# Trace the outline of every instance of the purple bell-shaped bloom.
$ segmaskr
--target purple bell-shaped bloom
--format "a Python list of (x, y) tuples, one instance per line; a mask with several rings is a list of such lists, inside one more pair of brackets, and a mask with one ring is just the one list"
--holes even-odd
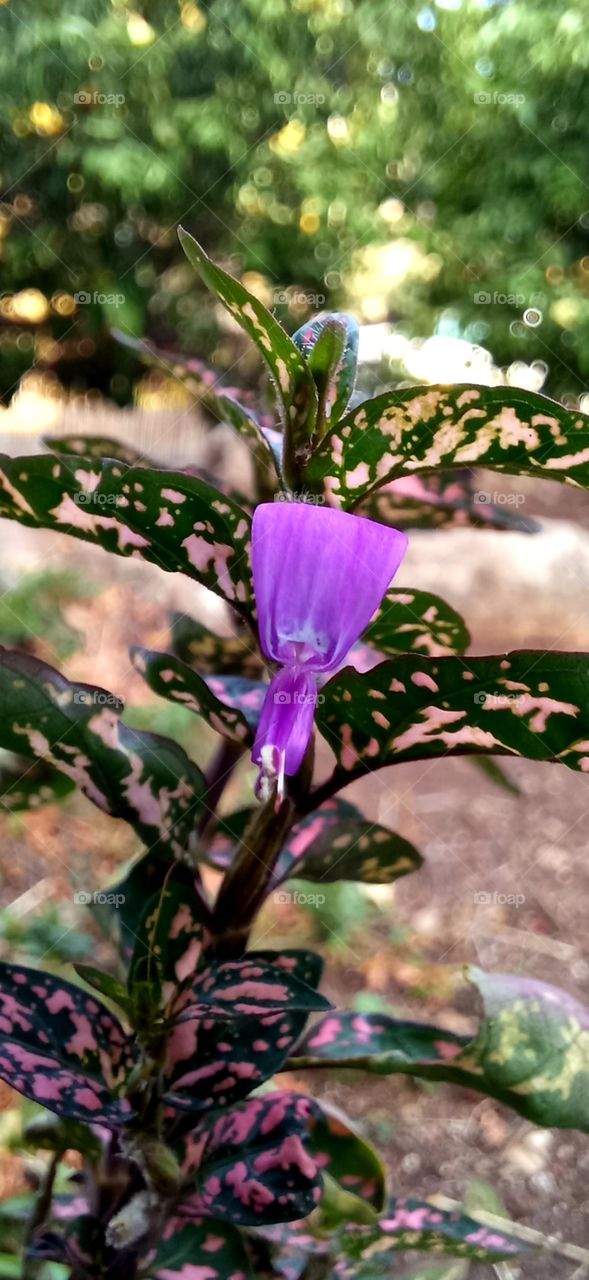
[(260, 640), (264, 654), (283, 668), (269, 684), (251, 757), (260, 767), (258, 794), (265, 799), (277, 782), (279, 795), (284, 791), (284, 776), (298, 772), (311, 736), (317, 696), (317, 676), (326, 676), (340, 669), (349, 651), (369, 624), (405, 554), (408, 539), (404, 533), (355, 515), (302, 502), (260, 504), (255, 511), (252, 529), (253, 580), (258, 613)]

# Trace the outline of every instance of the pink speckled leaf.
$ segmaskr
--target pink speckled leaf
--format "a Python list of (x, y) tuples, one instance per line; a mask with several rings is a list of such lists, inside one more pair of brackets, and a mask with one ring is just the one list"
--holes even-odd
[(133, 1109), (121, 1093), (127, 1076), (135, 1062), (134, 1042), (109, 1010), (86, 991), (45, 972), (0, 962), (0, 1077), (21, 1093), (58, 1114), (80, 1121), (116, 1125), (131, 1118)]
[(47, 454), (13, 458), (0, 454), (0, 516), (15, 519), (28, 526), (56, 529), (99, 545), (116, 554), (144, 559), (170, 572), (183, 572), (222, 597), (247, 618), (251, 610), (252, 593), (248, 554), (250, 531), (250, 517), (233, 499), (188, 473), (133, 466), (118, 461), (80, 457), (58, 457)]
[[(200, 961), (205, 937), (206, 910), (199, 895), (194, 873), (185, 863), (175, 862), (167, 869), (162, 884), (153, 895), (149, 895), (147, 883), (144, 887), (144, 909), (142, 915), (134, 920), (135, 944), (129, 972), (128, 985), (134, 1001), (142, 1001), (142, 993), (136, 989), (144, 983), (150, 988), (152, 996), (164, 983), (164, 1003), (193, 981)], [(125, 903), (123, 910), (129, 924)]]
[(464, 654), (470, 641), (469, 632), (461, 616), (441, 598), (431, 593), (414, 590), (410, 588), (389, 589), (383, 600), (375, 617), (363, 636), (363, 641), (368, 643), (379, 653), (386, 656), (415, 652), (432, 657)]
[(156, 1280), (253, 1280), (254, 1274), (251, 1268), (243, 1237), (237, 1229), (227, 1222), (208, 1217), (201, 1223), (189, 1223), (179, 1218), (173, 1219), (166, 1228), (165, 1237), (161, 1242), (149, 1267), (149, 1275)]
[(371, 492), (357, 508), (357, 513), (404, 530), (432, 528), (445, 530), (470, 527), (523, 532), (533, 534), (539, 530), (540, 524), (528, 514), (523, 515), (515, 501), (516, 495), (501, 504), (490, 500), (491, 496), (479, 479), (476, 470), (464, 471), (436, 472), (425, 476), (407, 475)]
[(389, 883), (419, 868), (423, 860), (417, 850), (407, 840), (378, 823), (368, 822), (356, 808), (339, 797), (329, 801), (294, 827), (279, 857), (273, 872), (272, 887), (292, 878), (325, 883), (341, 880), (360, 881), (368, 883)]
[(292, 440), (293, 448), (306, 445), (317, 416), (317, 393), (313, 379), (304, 358), (293, 341), (260, 300), (252, 294), (239, 282), (211, 261), (196, 240), (181, 227), (179, 233), (180, 241), (188, 259), (196, 269), (207, 286), (254, 342), (267, 365), (273, 381), (286, 435)]
[(573, 483), (589, 489), (589, 418), (533, 392), (516, 388), (467, 385), (453, 386), (418, 386), (385, 393), (354, 408), (338, 425), (336, 430), (327, 434), (309, 462), (306, 480), (314, 489), (324, 492), (328, 502), (349, 510), (358, 506), (372, 491), (398, 478), (442, 468), (479, 466), (517, 474), (528, 474)]
[(483, 1008), (479, 1030), (474, 1037), (450, 1033), (436, 1026), (400, 1021), (381, 1014), (330, 1014), (312, 1027), (298, 1046), (288, 1064), (291, 1070), (333, 1064), (384, 1074), (402, 1073), (435, 1081), (449, 1081), (493, 1097), (536, 1124), (557, 1128), (576, 1128), (589, 1133), (589, 1008), (566, 992), (542, 982), (510, 975), (486, 974), (471, 968), (468, 975), (482, 996)]
[(278, 1091), (235, 1107), (218, 1118), (205, 1121), (204, 1126), (185, 1139), (182, 1166), (186, 1176), (195, 1170), (196, 1192), (180, 1207), (182, 1215), (200, 1217), (211, 1215), (245, 1226), (288, 1221), (303, 1217), (313, 1210), (321, 1198), (322, 1186), (318, 1163), (312, 1153), (309, 1130), (315, 1109), (315, 1102), (303, 1095), (286, 1091)]
[(394, 1257), (389, 1257), (389, 1251), (404, 1249), (450, 1254), (484, 1262), (495, 1262), (529, 1252), (529, 1247), (518, 1238), (482, 1224), (458, 1211), (446, 1211), (426, 1202), (410, 1199), (390, 1200), (386, 1214), (372, 1227), (350, 1228), (339, 1234), (338, 1242), (344, 1258), (353, 1264), (349, 1273), (344, 1267), (343, 1276), (354, 1276), (359, 1266), (359, 1274), (367, 1280), (374, 1273), (362, 1267), (363, 1260), (369, 1261), (377, 1257), (382, 1268), (382, 1274), (390, 1274), (395, 1267)]
[(367, 771), (407, 760), (462, 754), (509, 755), (561, 763), (583, 772), (589, 771), (589, 655), (580, 653), (519, 651), (496, 656), (422, 658), (406, 655), (383, 663), (362, 675), (348, 667), (326, 684), (316, 718), (319, 728), (336, 755), (337, 767), (333, 785), (343, 785)]
[(43, 805), (59, 801), (75, 789), (75, 783), (43, 761), (31, 765), (30, 761), (13, 757), (14, 763), (3, 764), (0, 768), (0, 812), (14, 812), (37, 809)]
[[(131, 661), (153, 692), (171, 701), (178, 703), (206, 720), (210, 727), (230, 740), (245, 745), (253, 741), (253, 736), (246, 718), (239, 709), (226, 703), (213, 692), (210, 683), (211, 679), (219, 683), (222, 678), (213, 677), (206, 680), (190, 667), (172, 655), (153, 651), (135, 645), (130, 651)], [(261, 701), (266, 690), (261, 686)]]
[(78, 785), (86, 797), (103, 810), (130, 823), (148, 846), (155, 845), (173, 855), (182, 856), (207, 786), (201, 772), (177, 744), (161, 736), (133, 729), (121, 721), (122, 702), (114, 695), (95, 686), (70, 682), (52, 667), (24, 653), (1, 650), (0, 655), (0, 747), (46, 761)]
[[(166, 1100), (175, 1110), (202, 1112), (239, 1101), (279, 1071), (302, 1032), (308, 1017), (308, 1009), (275, 1011), (255, 1017), (255, 1035), (252, 1034), (252, 1014), (220, 1022), (208, 1017), (181, 1022), (171, 1031), (166, 1049), (165, 1070), (168, 1088)], [(322, 973), (322, 961), (316, 954), (302, 950), (287, 951), (279, 953), (267, 951), (254, 953), (257, 958), (272, 965), (282, 973), (316, 989)]]
[(213, 963), (201, 972), (187, 992), (181, 1016), (182, 1021), (210, 1017), (220, 1020), (260, 1016), (273, 1013), (310, 1012), (331, 1008), (331, 1002), (286, 968), (283, 956), (281, 967), (267, 958), (271, 953), (250, 952), (243, 960)]

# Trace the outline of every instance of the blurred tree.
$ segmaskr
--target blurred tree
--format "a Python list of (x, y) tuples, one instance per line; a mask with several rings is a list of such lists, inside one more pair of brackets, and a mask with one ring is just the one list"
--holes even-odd
[(583, 177), (589, 90), (585, 73), (589, 50), (581, 14), (538, 0), (431, 0), (357, 0), (214, 0), (208, 7), (193, 0), (153, 0), (140, 11), (133, 0), (75, 0), (66, 10), (47, 0), (0, 0), (0, 256), (5, 294), (0, 301), (0, 389), (7, 398), (20, 373), (36, 360), (73, 385), (99, 386), (117, 399), (128, 400), (136, 364), (131, 354), (117, 350), (106, 332), (111, 323), (202, 354), (210, 336), (211, 311), (176, 242), (176, 224), (180, 221), (232, 266), (293, 328), (321, 305), (351, 306), (366, 320), (393, 319), (408, 336), (441, 333), (485, 343), (500, 362), (543, 360), (549, 367), (549, 391), (574, 394), (585, 388), (589, 315), (589, 189)]

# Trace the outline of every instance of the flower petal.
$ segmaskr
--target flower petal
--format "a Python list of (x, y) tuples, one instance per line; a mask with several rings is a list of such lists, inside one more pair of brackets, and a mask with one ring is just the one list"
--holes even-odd
[(260, 504), (254, 513), (252, 533), (252, 555), (254, 586), (259, 618), (261, 645), (266, 655), (283, 664), (304, 663), (316, 672), (326, 673), (336, 669), (370, 622), (404, 556), (408, 540), (404, 533), (355, 515), (302, 502)]
[(280, 780), (281, 775), (293, 776), (301, 766), (312, 732), (317, 690), (315, 679), (309, 671), (284, 668), (270, 683), (262, 711), (252, 752), (252, 760), (261, 766), (264, 779)]

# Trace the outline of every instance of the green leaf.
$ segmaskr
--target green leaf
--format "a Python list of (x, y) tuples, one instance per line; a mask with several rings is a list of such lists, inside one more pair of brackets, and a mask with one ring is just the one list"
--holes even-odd
[(293, 336), (293, 341), (302, 352), (310, 369), (317, 389), (319, 401), (317, 419), (318, 432), (322, 435), (328, 424), (337, 422), (345, 412), (353, 393), (357, 368), (359, 329), (354, 318), (344, 313), (328, 313), (313, 319), (302, 326)]
[(0, 516), (16, 519), (27, 526), (52, 528), (95, 543), (116, 554), (138, 556), (172, 572), (184, 572), (224, 598), (247, 617), (251, 608), (252, 589), (249, 565), (249, 518), (237, 503), (199, 479), (186, 473), (127, 466), (122, 462), (84, 458), (56, 458), (47, 454), (13, 459), (0, 454)]
[(179, 703), (205, 720), (209, 726), (229, 740), (242, 744), (250, 743), (253, 739), (248, 721), (239, 709), (229, 706), (215, 695), (205, 680), (195, 671), (173, 655), (152, 651), (135, 645), (130, 651), (130, 656), (136, 670), (141, 674), (152, 691), (162, 697)]
[(317, 393), (310, 370), (296, 345), (264, 305), (240, 283), (212, 262), (194, 238), (181, 227), (179, 235), (184, 252), (205, 283), (256, 344), (269, 369), (275, 385), (285, 432), (285, 462), (289, 484), (293, 478), (292, 468), (298, 471), (302, 462), (306, 461), (317, 415)]
[(128, 1012), (129, 1002), (125, 986), (110, 974), (103, 971), (93, 966), (77, 963), (72, 966), (78, 975), (85, 983), (120, 1007), (124, 1012)]
[(95, 686), (70, 682), (52, 667), (30, 656), (18, 652), (0, 651), (0, 746), (44, 760), (73, 780), (87, 798), (106, 812), (130, 823), (148, 847), (155, 844), (170, 856), (183, 856), (206, 788), (205, 778), (179, 745), (161, 736), (132, 729), (120, 720), (122, 705), (116, 696)]
[(374, 619), (363, 635), (363, 639), (384, 655), (413, 652), (422, 652), (431, 657), (463, 654), (470, 643), (470, 635), (463, 620), (457, 612), (441, 598), (431, 593), (402, 588), (388, 591)]
[(159, 1243), (156, 1257), (149, 1267), (149, 1276), (157, 1280), (191, 1280), (191, 1275), (206, 1280), (253, 1280), (253, 1275), (241, 1236), (238, 1230), (230, 1224), (208, 1216), (202, 1224), (187, 1223), (181, 1219), (175, 1219), (167, 1232), (167, 1238)]
[(26, 760), (22, 760), (17, 764), (0, 765), (0, 807), (12, 812), (33, 810), (43, 805), (61, 800), (76, 788), (73, 780), (60, 773), (42, 760), (32, 764)]
[(406, 840), (377, 823), (368, 822), (353, 805), (337, 798), (329, 801), (295, 826), (280, 854), (273, 873), (274, 886), (290, 878), (322, 883), (347, 880), (369, 883), (389, 883), (419, 868), (423, 860), (415, 848)]
[(438, 467), (476, 466), (570, 482), (589, 489), (589, 418), (578, 411), (568, 409), (534, 392), (507, 387), (464, 386), (418, 386), (385, 393), (354, 408), (323, 441), (308, 465), (307, 482), (326, 493), (330, 502), (351, 510), (373, 490), (401, 476), (431, 471)]
[(380, 1074), (402, 1073), (435, 1081), (449, 1081), (493, 1097), (534, 1123), (555, 1128), (589, 1130), (589, 1009), (564, 991), (537, 980), (509, 975), (487, 974), (470, 967), (468, 975), (479, 991), (484, 1005), (480, 1026), (474, 1038), (450, 1033), (438, 1027), (401, 1021), (379, 1014), (330, 1014), (312, 1027), (287, 1065), (292, 1069), (330, 1064), (363, 1069)]
[(498, 763), (495, 759), (489, 756), (471, 756), (470, 763), (475, 767), (491, 781), (512, 796), (521, 796), (521, 789)]
[(318, 706), (317, 724), (338, 759), (335, 778), (341, 786), (368, 771), (403, 761), (461, 754), (502, 754), (561, 763), (584, 772), (589, 766), (589, 655), (578, 653), (520, 651), (496, 656), (433, 659), (404, 656), (382, 663), (364, 675), (348, 667), (323, 687), (323, 702)]
[(386, 1190), (386, 1170), (378, 1153), (351, 1127), (347, 1117), (323, 1100), (317, 1107), (310, 1121), (311, 1145), (314, 1156), (321, 1158), (320, 1167), (346, 1190), (380, 1212), (384, 1206)]
[(200, 622), (184, 614), (173, 614), (171, 620), (172, 650), (178, 658), (204, 674), (230, 674), (251, 679), (261, 679), (265, 669), (264, 663), (254, 644), (250, 631), (244, 628), (242, 633), (236, 633), (230, 636), (220, 636), (212, 632)]

